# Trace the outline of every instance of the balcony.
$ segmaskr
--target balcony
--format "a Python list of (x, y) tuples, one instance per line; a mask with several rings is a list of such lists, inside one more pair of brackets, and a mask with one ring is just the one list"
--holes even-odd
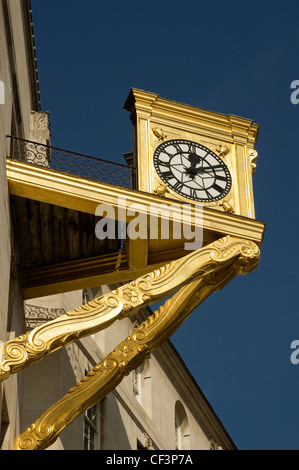
[(120, 187), (129, 189), (133, 188), (136, 172), (134, 167), (119, 163), (112, 162), (102, 159), (39, 143), (10, 136), (8, 136), (10, 143), (9, 147), (10, 149), (8, 157), (12, 159), (38, 166), (44, 167), (67, 174)]
[[(114, 191), (118, 188), (131, 189), (134, 183), (135, 169), (124, 164), (111, 162), (106, 160), (19, 138), (8, 136), (7, 169), (12, 165), (19, 165), (25, 173), (20, 180), (22, 187), (17, 193), (12, 189), (12, 183), (8, 175), (11, 197), (11, 204), (14, 222), (15, 232), (19, 247), (17, 257), (19, 261), (24, 298), (31, 298), (84, 287), (102, 281), (97, 275), (105, 276), (116, 270), (120, 273), (129, 267), (124, 252), (123, 240), (118, 235), (118, 225), (116, 221), (116, 239), (99, 240), (95, 235), (95, 227), (99, 218), (95, 216), (95, 210), (86, 210), (74, 201), (69, 206), (67, 191), (60, 186), (52, 198), (49, 194), (58, 180), (71, 179), (76, 196), (80, 197), (80, 185), (87, 189), (93, 185), (100, 185), (106, 192), (109, 184), (110, 190)], [(38, 187), (41, 172), (46, 178), (42, 188)], [(30, 176), (35, 178), (34, 182), (30, 181)], [(30, 188), (29, 194), (25, 191)]]

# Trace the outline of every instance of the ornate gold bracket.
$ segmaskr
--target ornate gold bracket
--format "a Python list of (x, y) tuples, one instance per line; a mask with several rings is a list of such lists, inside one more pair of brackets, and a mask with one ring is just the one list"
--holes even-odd
[(164, 266), (84, 305), (52, 321), (48, 322), (13, 340), (4, 343), (4, 359), (0, 365), (0, 382), (6, 379), (13, 373), (19, 372), (29, 365), (40, 360), (47, 355), (78, 339), (95, 333), (107, 327), (117, 320), (136, 313), (142, 306), (162, 300), (175, 292), (180, 288), (190, 282), (234, 264), (245, 273), (257, 265), (259, 258), (259, 248), (254, 242), (233, 237), (227, 236)]
[(237, 273), (233, 266), (186, 285), (144, 322), (139, 326), (102, 361), (78, 383), (61, 399), (51, 407), (33, 424), (22, 434), (15, 439), (14, 450), (44, 450), (54, 443), (60, 433), (80, 415), (96, 404), (117, 386), (127, 374), (139, 366), (150, 353), (156, 349), (174, 333), (198, 305), (204, 301), (211, 293), (220, 289), (230, 281)]
[[(47, 410), (40, 418), (15, 440), (14, 450), (42, 450), (53, 444), (61, 432), (79, 415), (97, 403), (118, 385), (124, 377), (141, 364), (149, 353), (156, 349), (176, 331), (197, 306), (203, 302), (210, 294), (222, 288), (237, 274), (246, 274), (256, 267), (259, 260), (259, 248), (251, 241), (225, 237), (210, 245), (127, 285), (109, 294), (117, 295), (119, 303), (125, 301), (134, 303), (134, 308), (130, 305), (129, 312), (136, 311), (136, 304), (140, 305), (161, 297), (181, 286), (180, 290), (143, 323), (139, 326), (102, 361), (77, 384), (60, 400)], [(102, 322), (97, 319), (94, 325), (80, 335), (82, 336), (109, 324), (115, 319), (115, 315), (121, 318), (129, 313), (126, 308), (116, 314), (112, 308), (110, 316), (103, 318)], [(74, 340), (74, 332), (68, 336), (62, 336), (69, 342)], [(92, 307), (93, 303), (89, 303), (86, 311)], [(61, 336), (58, 343), (62, 346)], [(55, 321), (54, 328), (58, 327)]]

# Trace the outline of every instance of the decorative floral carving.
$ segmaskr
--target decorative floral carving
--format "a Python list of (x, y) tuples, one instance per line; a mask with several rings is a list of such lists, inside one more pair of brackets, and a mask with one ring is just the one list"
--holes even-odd
[(32, 128), (35, 130), (48, 130), (50, 126), (49, 115), (47, 112), (43, 112), (33, 111), (31, 113), (31, 118)]
[(124, 299), (133, 302), (131, 303), (136, 303), (138, 299), (138, 295), (136, 291), (129, 288), (127, 288), (123, 290), (123, 295)]
[(148, 450), (154, 450), (152, 439), (151, 440), (150, 436), (146, 433), (143, 434), (144, 442), (144, 448)]
[(210, 441), (210, 450), (223, 450), (223, 448), (212, 439)]

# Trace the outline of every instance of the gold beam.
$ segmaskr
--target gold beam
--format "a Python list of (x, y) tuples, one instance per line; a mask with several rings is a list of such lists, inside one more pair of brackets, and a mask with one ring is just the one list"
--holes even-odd
[(134, 240), (128, 238), (127, 245), (127, 254), (129, 266), (129, 271), (131, 271), (131, 278), (136, 277), (136, 272), (147, 268), (147, 271), (151, 271), (152, 267), (148, 266), (148, 239), (140, 239), (142, 238)]
[(26, 300), (39, 297), (104, 285), (127, 281), (140, 277), (156, 269), (163, 264), (173, 261), (186, 255), (184, 248), (148, 254), (146, 240), (135, 240), (130, 242), (127, 254), (133, 253), (128, 261), (123, 251), (107, 255), (78, 260), (71, 261), (54, 265), (31, 268), (22, 271), (21, 275), (23, 298)]
[[(132, 279), (132, 274), (130, 273), (127, 259), (123, 251), (89, 258), (70, 261), (63, 263), (35, 268), (29, 268), (22, 271), (21, 276), (22, 289), (24, 299), (27, 300), (31, 298), (42, 297), (46, 295), (52, 295), (64, 292), (68, 292), (85, 288), (94, 287), (106, 284), (111, 284)], [(145, 274), (145, 272), (139, 272), (135, 278)]]
[(54, 443), (62, 431), (69, 425), (81, 414), (99, 402), (121, 382), (123, 378), (140, 365), (149, 354), (155, 350), (171, 336), (191, 314), (193, 310), (197, 307), (212, 293), (222, 288), (237, 274), (232, 267), (219, 272), (209, 281), (205, 278), (195, 281), (184, 287), (144, 322), (139, 326), (102, 361), (78, 383), (61, 399), (53, 405), (33, 424), (14, 440), (14, 450), (44, 450)]

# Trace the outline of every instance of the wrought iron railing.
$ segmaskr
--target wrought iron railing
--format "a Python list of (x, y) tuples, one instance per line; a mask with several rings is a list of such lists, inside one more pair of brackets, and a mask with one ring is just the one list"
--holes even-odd
[(117, 163), (86, 155), (35, 142), (14, 137), (8, 136), (10, 140), (10, 151), (8, 157), (14, 159), (36, 165), (50, 168), (50, 169), (80, 177), (85, 178), (126, 188), (132, 188), (135, 175), (135, 168), (119, 163)]
[(45, 322), (53, 320), (67, 312), (63, 308), (47, 308), (26, 304), (25, 309), (25, 327), (31, 329), (35, 328)]

